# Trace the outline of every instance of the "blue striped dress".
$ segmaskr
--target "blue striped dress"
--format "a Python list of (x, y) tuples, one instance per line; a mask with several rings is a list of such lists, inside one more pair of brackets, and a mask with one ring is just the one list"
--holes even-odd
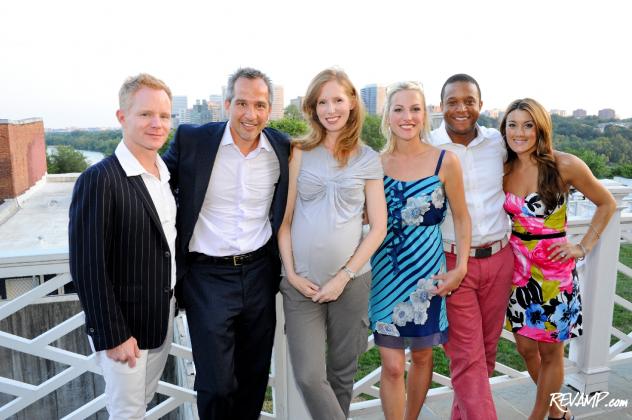
[(385, 176), (384, 182), (388, 211), (388, 232), (384, 241), (371, 259), (372, 281), (369, 313), (376, 344), (384, 347), (420, 349), (443, 343), (447, 340), (448, 325), (445, 299), (433, 293), (438, 283), (430, 278), (446, 269), (440, 226), (444, 219), (447, 208), (444, 187), (438, 176), (445, 151), (441, 151), (434, 175), (413, 181), (401, 181)]

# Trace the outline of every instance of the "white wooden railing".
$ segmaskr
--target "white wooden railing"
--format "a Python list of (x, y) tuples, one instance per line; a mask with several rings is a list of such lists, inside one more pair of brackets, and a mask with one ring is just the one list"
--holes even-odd
[[(583, 297), (584, 335), (572, 341), (566, 363), (566, 382), (584, 393), (607, 390), (609, 370), (617, 364), (632, 360), (632, 351), (624, 351), (632, 345), (632, 333), (626, 334), (611, 325), (614, 304), (632, 312), (632, 303), (615, 294), (617, 271), (632, 278), (632, 269), (618, 262), (620, 243), (632, 242), (632, 214), (622, 213), (623, 199), (632, 189), (619, 186), (609, 186), (610, 191), (615, 195), (620, 208), (602, 235), (601, 240), (579, 268)], [(86, 356), (59, 348), (52, 345), (58, 339), (84, 325), (83, 312), (58, 323), (55, 327), (31, 339), (0, 330), (0, 346), (59, 363), (68, 367), (51, 378), (39, 384), (31, 384), (0, 376), (0, 393), (11, 395), (14, 399), (0, 407), (0, 418), (10, 417), (86, 372), (101, 373), (94, 361), (94, 354)], [(49, 299), (48, 294), (70, 282), (67, 252), (0, 260), (0, 278), (59, 273), (58, 275), (17, 298), (0, 304), (0, 322), (29, 305), (44, 303)], [(283, 330), (284, 320), (280, 296), (277, 296), (277, 328), (270, 380), (272, 391), (272, 408), (270, 412), (262, 412), (263, 418), (301, 420), (310, 418), (295, 385)], [(158, 392), (168, 398), (148, 412), (146, 418), (156, 419), (180, 408), (184, 418), (195, 418), (195, 393), (192, 388), (194, 370), (188, 339), (185, 314), (180, 314), (175, 323), (175, 341), (170, 352), (178, 361), (179, 384), (160, 382)], [(351, 405), (351, 416), (357, 419), (381, 411), (378, 383), (380, 372), (380, 367), (359, 380), (354, 386), (354, 397), (364, 394), (374, 399), (356, 400)], [(528, 374), (497, 362), (496, 368), (502, 375), (489, 379), (493, 390), (530, 380)], [(102, 394), (64, 416), (64, 420), (85, 418), (104, 408), (105, 402)], [(435, 372), (432, 380), (442, 386), (430, 390), (427, 401), (452, 397), (450, 378)], [(572, 240), (586, 232), (589, 222), (586, 218), (569, 221), (569, 233)], [(512, 335), (503, 330), (503, 338), (513, 341)], [(610, 346), (611, 336), (619, 340)], [(369, 348), (373, 348), (373, 340), (369, 337)], [(65, 299), (77, 299), (73, 295)]]

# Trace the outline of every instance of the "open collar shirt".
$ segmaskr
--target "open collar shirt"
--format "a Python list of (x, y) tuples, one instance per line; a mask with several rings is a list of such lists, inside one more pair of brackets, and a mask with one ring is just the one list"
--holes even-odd
[[(462, 167), (464, 182), (465, 196), (472, 223), (472, 246), (481, 246), (504, 238), (509, 233), (509, 220), (503, 208), (505, 196), (503, 190), (504, 163), (507, 158), (506, 147), (499, 131), (491, 128), (476, 125), (477, 135), (467, 146), (452, 142), (445, 128), (445, 122), (440, 127), (432, 131), (430, 137), (430, 143), (435, 146), (455, 153), (458, 157)], [(454, 226), (451, 211), (448, 211), (445, 221), (442, 226), (442, 233), (444, 241), (455, 242)]]
[(159, 217), (163, 231), (169, 247), (171, 256), (171, 287), (175, 287), (176, 277), (175, 247), (176, 235), (176, 203), (169, 184), (170, 176), (168, 169), (160, 156), (156, 153), (156, 163), (159, 173), (159, 178), (148, 172), (131, 152), (122, 139), (115, 150), (115, 154), (127, 177), (140, 176), (146, 187)]
[(257, 250), (267, 243), (273, 233), (269, 217), (270, 209), (276, 185), (279, 179), (280, 167), (278, 159), (267, 137), (261, 131), (257, 147), (245, 157), (235, 143), (228, 123), (226, 127), (214, 162), (211, 176), (200, 213), (189, 246), (189, 251), (201, 253), (212, 256), (226, 256), (243, 254)]

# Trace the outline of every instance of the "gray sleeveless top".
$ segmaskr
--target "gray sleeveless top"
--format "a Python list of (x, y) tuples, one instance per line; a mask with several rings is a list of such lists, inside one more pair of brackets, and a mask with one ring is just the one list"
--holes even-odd
[[(322, 286), (340, 270), (354, 253), (360, 243), (362, 235), (362, 214), (365, 201), (364, 189), (366, 180), (383, 178), (383, 171), (378, 154), (366, 145), (362, 145), (358, 154), (350, 158), (346, 166), (342, 167), (323, 145), (308, 151), (303, 151), (297, 186), (297, 195), (291, 231), (293, 255), (296, 273)], [(362, 274), (370, 269), (367, 263), (357, 274)]]

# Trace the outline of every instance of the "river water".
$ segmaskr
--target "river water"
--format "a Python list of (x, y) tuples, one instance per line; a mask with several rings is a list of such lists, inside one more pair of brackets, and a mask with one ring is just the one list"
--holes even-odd
[[(92, 165), (98, 162), (104, 158), (104, 156), (102, 153), (94, 151), (78, 150), (80, 152), (85, 156), (87, 161), (88, 161), (89, 165)], [(49, 154), (55, 151), (56, 150), (56, 146), (47, 146), (46, 149)]]

